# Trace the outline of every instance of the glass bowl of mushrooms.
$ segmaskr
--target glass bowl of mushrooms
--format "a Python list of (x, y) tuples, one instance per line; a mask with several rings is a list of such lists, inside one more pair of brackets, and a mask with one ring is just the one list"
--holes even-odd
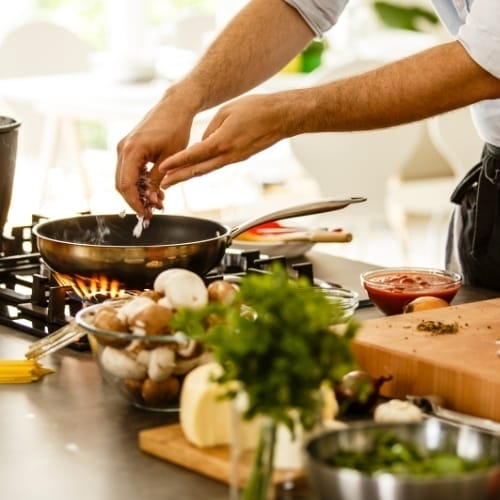
[(210, 301), (231, 301), (237, 290), (237, 285), (221, 280), (214, 281), (208, 285), (196, 274), (184, 269), (174, 268), (160, 273), (154, 283), (153, 289), (140, 292), (127, 298), (111, 299), (100, 304), (87, 307), (76, 314), (76, 322), (87, 331), (91, 349), (104, 381), (134, 406), (144, 409), (158, 411), (178, 411), (180, 394), (184, 377), (197, 366), (212, 360), (210, 353), (205, 350), (201, 342), (190, 338), (186, 332), (174, 331), (172, 321), (177, 311), (183, 308), (201, 308)]

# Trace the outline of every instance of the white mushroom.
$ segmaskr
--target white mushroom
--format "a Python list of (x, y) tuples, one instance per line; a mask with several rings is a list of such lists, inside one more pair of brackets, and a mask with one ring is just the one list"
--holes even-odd
[(165, 295), (165, 291), (169, 283), (173, 280), (175, 281), (177, 275), (181, 275), (182, 276), (185, 270), (182, 268), (171, 268), (166, 270), (165, 270), (158, 274), (154, 281), (153, 286), (154, 291), (162, 295)]
[(150, 379), (156, 382), (160, 382), (170, 377), (174, 370), (176, 364), (174, 351), (169, 346), (161, 346), (151, 351), (148, 367), (148, 375)]
[(374, 414), (374, 420), (378, 423), (389, 423), (393, 422), (397, 423), (418, 422), (423, 419), (423, 414), (420, 408), (410, 402), (397, 399), (393, 399), (387, 402), (379, 404), (375, 409)]
[(136, 361), (139, 363), (147, 367), (149, 364), (151, 356), (152, 351), (147, 349), (143, 349), (137, 354)]
[(177, 355), (182, 358), (190, 358), (199, 356), (202, 352), (202, 347), (200, 343), (192, 339), (190, 339), (185, 342), (180, 343), (177, 349)]
[(129, 322), (131, 331), (135, 334), (142, 335), (166, 335), (171, 333), (170, 323), (173, 316), (173, 311), (154, 302), (140, 309), (140, 311), (131, 317)]
[(178, 397), (180, 390), (180, 381), (175, 377), (170, 377), (165, 380), (158, 382), (147, 378), (142, 385), (141, 394), (145, 403), (151, 406), (156, 406), (160, 407), (173, 401)]
[(155, 280), (153, 289), (167, 297), (173, 309), (177, 309), (181, 307), (196, 309), (200, 308), (206, 305), (208, 301), (208, 293), (206, 285), (200, 276), (189, 270), (178, 268), (172, 268), (160, 273)]
[(157, 303), (163, 307), (167, 308), (168, 309), (173, 309), (172, 305), (168, 297), (164, 296), (162, 296), (158, 301)]
[(155, 304), (154, 300), (146, 296), (138, 296), (126, 302), (123, 306), (118, 309), (117, 315), (120, 320), (125, 323), (129, 324), (132, 318), (136, 315), (142, 310), (152, 304)]
[(177, 359), (173, 373), (175, 375), (184, 375), (189, 372), (200, 364), (200, 360), (201, 356), (197, 356), (199, 357), (182, 359)]
[(229, 282), (221, 279), (212, 282), (207, 286), (209, 300), (226, 304), (231, 304), (239, 289), (238, 285)]
[(105, 370), (114, 375), (120, 378), (126, 379), (125, 378), (137, 380), (145, 379), (147, 372), (147, 368), (143, 365), (139, 363), (125, 351), (108, 346), (103, 349), (100, 360)]

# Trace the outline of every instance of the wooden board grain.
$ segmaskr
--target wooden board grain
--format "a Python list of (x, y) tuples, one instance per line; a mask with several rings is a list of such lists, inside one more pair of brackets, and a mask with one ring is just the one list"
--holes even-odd
[[(143, 430), (139, 432), (139, 448), (143, 451), (159, 458), (183, 467), (211, 478), (229, 484), (231, 473), (230, 447), (226, 446), (219, 446), (207, 448), (200, 448), (191, 444), (186, 440), (179, 424), (173, 424)], [(239, 485), (242, 486), (246, 481), (250, 473), (252, 457), (252, 452), (247, 451), (242, 456), (238, 463), (237, 473)], [(303, 471), (288, 471), (276, 470), (272, 481), (277, 485), (289, 480), (300, 480), (303, 476)]]
[[(393, 380), (383, 385), (381, 393), (387, 397), (404, 399), (406, 395), (422, 395), (435, 394), (444, 398), (447, 407), (468, 414), (500, 421), (500, 358), (496, 355), (500, 347), (497, 343), (500, 339), (500, 298), (466, 304), (394, 316), (365, 320), (354, 342), (354, 353), (361, 367), (374, 376), (393, 375)], [(458, 333), (436, 335), (418, 330), (416, 326), (427, 319), (447, 323), (458, 322), (459, 328)]]

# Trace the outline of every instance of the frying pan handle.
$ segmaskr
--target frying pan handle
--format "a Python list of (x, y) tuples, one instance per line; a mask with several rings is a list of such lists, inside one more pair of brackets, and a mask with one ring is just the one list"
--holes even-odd
[(261, 224), (278, 220), (327, 212), (341, 209), (351, 204), (367, 201), (365, 197), (350, 197), (352, 198), (342, 200), (328, 199), (294, 206), (279, 210), (251, 219), (233, 227), (230, 231), (230, 238), (233, 239), (248, 230)]

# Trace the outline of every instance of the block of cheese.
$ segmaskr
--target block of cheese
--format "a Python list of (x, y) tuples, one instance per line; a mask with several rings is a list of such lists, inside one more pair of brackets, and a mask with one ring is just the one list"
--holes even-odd
[(213, 381), (212, 378), (219, 375), (223, 369), (215, 361), (198, 366), (189, 373), (184, 380), (180, 396), (180, 425), (186, 439), (192, 444), (199, 447), (210, 447), (230, 444), (233, 436), (232, 426), (238, 430), (239, 445), (241, 450), (255, 448), (258, 434), (258, 418), (251, 421), (244, 420), (240, 417), (233, 423), (232, 411), (238, 412), (232, 408), (233, 402), (228, 399), (219, 399), (225, 391), (223, 386)]

